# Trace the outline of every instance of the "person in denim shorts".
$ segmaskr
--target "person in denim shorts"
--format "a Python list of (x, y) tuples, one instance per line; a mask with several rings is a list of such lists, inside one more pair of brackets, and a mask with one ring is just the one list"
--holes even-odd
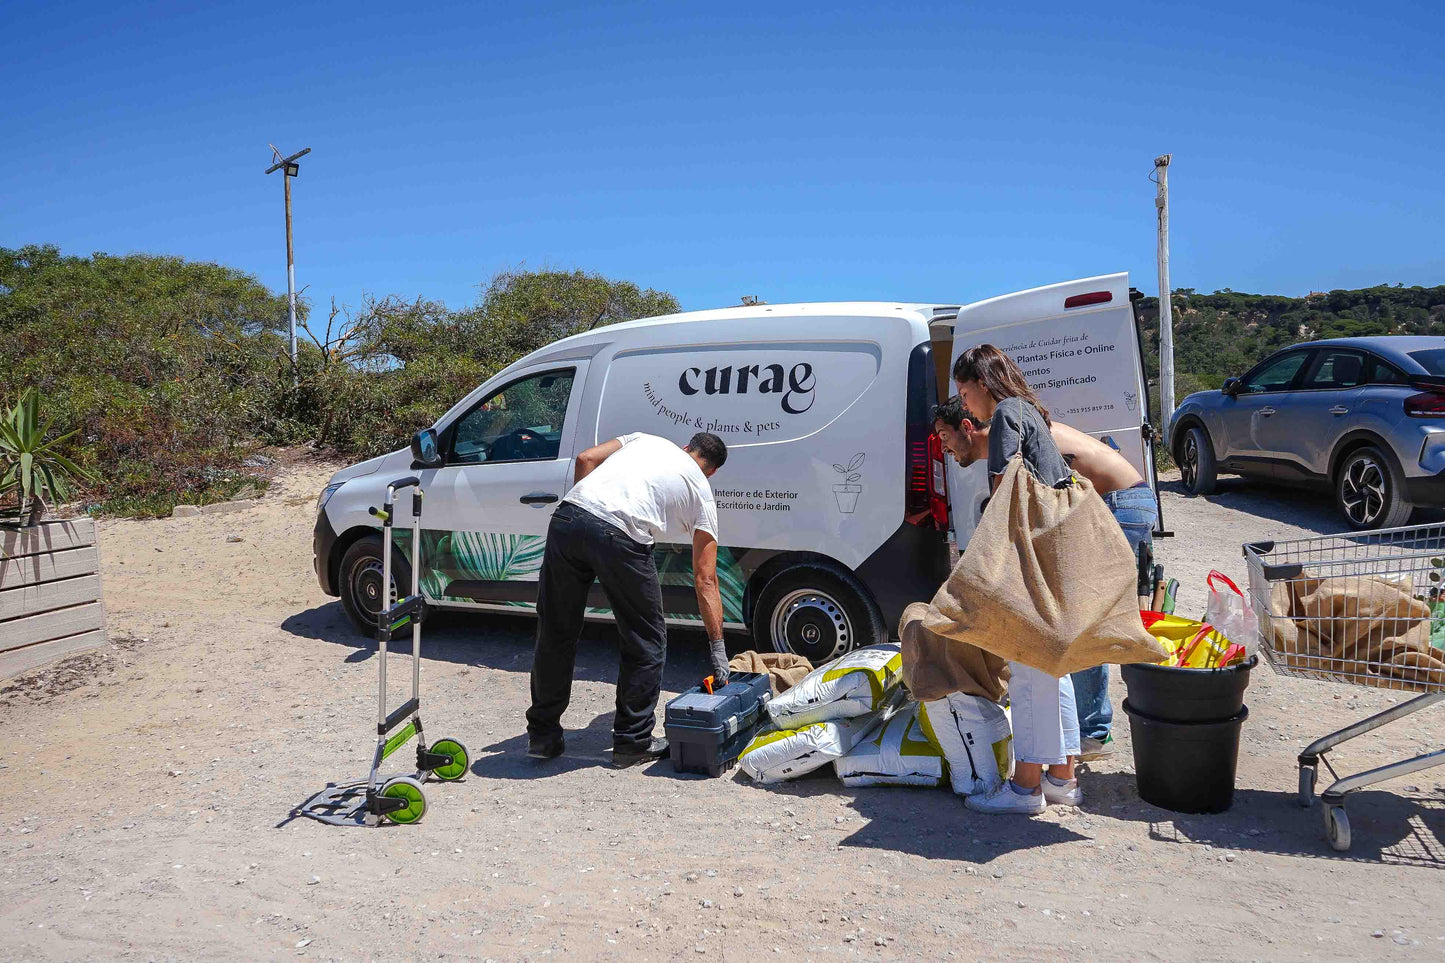
[[(1119, 523), (1136, 558), (1142, 545), (1151, 544), (1158, 517), (1156, 496), (1138, 472), (1115, 448), (1071, 427), (1053, 421), (1049, 433), (1071, 469), (1091, 483)], [(1081, 735), (1081, 760), (1091, 760), (1112, 754), (1112, 711), (1108, 693), (1108, 665), (1101, 665), (1072, 674)], [(963, 467), (988, 456), (989, 428), (972, 417), (957, 396), (934, 408), (934, 428), (943, 446)]]

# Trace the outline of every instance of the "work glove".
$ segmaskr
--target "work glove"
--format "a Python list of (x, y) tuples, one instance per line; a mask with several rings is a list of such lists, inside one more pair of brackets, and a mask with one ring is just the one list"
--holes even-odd
[(709, 642), (711, 663), (715, 689), (727, 684), (729, 676), (729, 669), (724, 640), (718, 639)]

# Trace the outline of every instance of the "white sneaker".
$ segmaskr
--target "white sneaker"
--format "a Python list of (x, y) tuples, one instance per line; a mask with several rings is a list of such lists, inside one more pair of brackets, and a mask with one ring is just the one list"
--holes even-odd
[(1081, 806), (1083, 801), (1083, 794), (1076, 778), (1062, 785), (1055, 785), (1046, 775), (1042, 780), (1043, 797), (1046, 803), (1053, 805)]
[(1031, 815), (1043, 813), (1046, 807), (1044, 795), (1038, 791), (1023, 796), (1013, 790), (1010, 780), (1006, 780), (992, 792), (975, 794), (965, 798), (965, 804), (968, 809), (982, 813), (999, 814), (1022, 814)]

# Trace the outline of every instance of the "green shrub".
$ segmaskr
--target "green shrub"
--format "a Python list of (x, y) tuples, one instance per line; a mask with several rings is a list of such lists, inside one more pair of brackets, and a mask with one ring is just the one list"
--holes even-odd
[(57, 422), (79, 428), (69, 447), (80, 469), (97, 472), (86, 499), (104, 511), (132, 515), (166, 515), (177, 502), (217, 502), (267, 482), (241, 464), (258, 446), (315, 442), (351, 458), (393, 451), (495, 372), (524, 354), (562, 337), (609, 323), (679, 310), (672, 295), (578, 271), (505, 271), (491, 280), (478, 303), (455, 312), (431, 300), (369, 299), (355, 312), (332, 310), (326, 331), (310, 337), (308, 304), (301, 303), (302, 338), (294, 371), (288, 356), (285, 301), (250, 275), (219, 265), (146, 255), (72, 257), (48, 245), (0, 251), (0, 398), (30, 387), (42, 391)]

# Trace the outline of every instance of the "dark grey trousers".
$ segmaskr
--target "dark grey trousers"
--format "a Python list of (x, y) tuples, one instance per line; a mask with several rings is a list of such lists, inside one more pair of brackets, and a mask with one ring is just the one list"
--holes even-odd
[(619, 665), (613, 747), (627, 749), (646, 747), (651, 738), (666, 653), (666, 631), (660, 586), (652, 549), (586, 511), (565, 502), (556, 509), (549, 525), (538, 596), (538, 627), (531, 677), (532, 704), (527, 713), (528, 731), (532, 737), (549, 738), (562, 733), (560, 721), (570, 701), (577, 642), (583, 625), (588, 595), (595, 578), (600, 581), (616, 620), (619, 636)]

